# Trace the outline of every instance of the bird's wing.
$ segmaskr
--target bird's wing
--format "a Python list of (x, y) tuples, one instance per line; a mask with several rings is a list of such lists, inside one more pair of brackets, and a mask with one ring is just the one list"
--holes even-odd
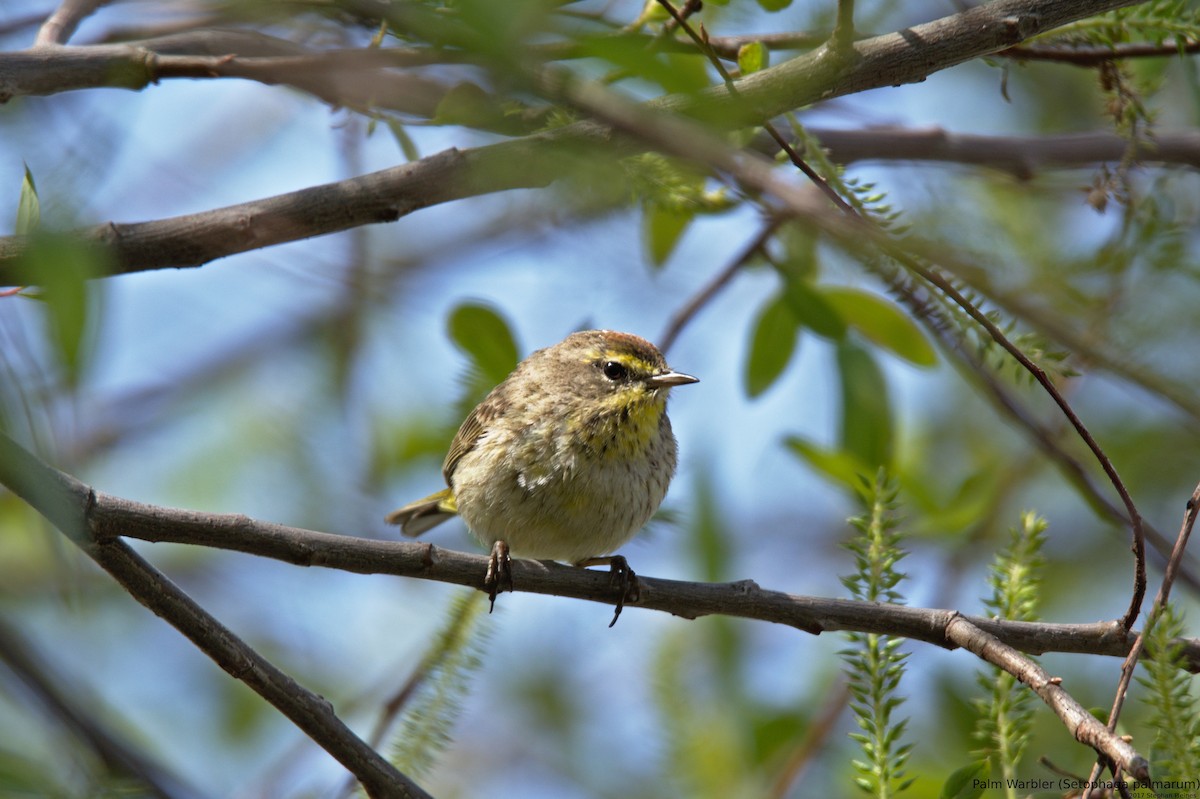
[(484, 434), (488, 425), (495, 417), (497, 412), (495, 404), (484, 402), (474, 408), (461, 425), (450, 447), (443, 464), (443, 475), (447, 485), (452, 485), (451, 477), (460, 460), (473, 448)]

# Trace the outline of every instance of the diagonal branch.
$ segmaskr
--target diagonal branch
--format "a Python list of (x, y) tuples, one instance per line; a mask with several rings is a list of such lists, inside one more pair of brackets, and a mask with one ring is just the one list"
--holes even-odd
[(44, 22), (38, 32), (34, 42), (35, 46), (49, 46), (65, 44), (73, 34), (81, 21), (106, 2), (108, 0), (64, 0), (61, 4)]
[(87, 745), (112, 774), (138, 784), (140, 791), (157, 799), (205, 799), (205, 795), (150, 758), (142, 751), (130, 745), (118, 730), (126, 720), (113, 718), (111, 707), (95, 712), (88, 708), (94, 702), (75, 680), (70, 682), (17, 630), (0, 619), (0, 662), (28, 687), (46, 711)]
[(948, 625), (946, 631), (948, 639), (1014, 676), (1031, 689), (1055, 712), (1078, 741), (1093, 748), (1117, 768), (1132, 775), (1143, 785), (1150, 785), (1149, 763), (1146, 758), (1137, 753), (1128, 742), (1108, 728), (1072, 697), (1062, 686), (1062, 679), (1053, 677), (1038, 664), (961, 616), (953, 619)]
[(905, 267), (933, 285), (958, 305), (1031, 375), (1055, 403), (1098, 462), (1124, 504), (1132, 530), (1132, 547), (1135, 557), (1134, 587), (1129, 606), (1123, 618), (1125, 629), (1131, 628), (1137, 618), (1146, 591), (1145, 533), (1143, 520), (1128, 490), (1111, 461), (1062, 393), (1041, 368), (1012, 343), (992, 320), (952, 285), (939, 271), (927, 267), (907, 254), (896, 252), (898, 258)]
[(92, 518), (100, 500), (81, 482), (46, 465), (0, 432), (0, 481), (42, 514), (120, 584), (136, 600), (174, 626), (223, 669), (267, 700), (357, 777), (371, 797), (425, 798), (429, 796), (366, 744), (338, 718), (327, 701), (299, 685), (236, 636), (139, 555), (122, 538), (97, 536)]

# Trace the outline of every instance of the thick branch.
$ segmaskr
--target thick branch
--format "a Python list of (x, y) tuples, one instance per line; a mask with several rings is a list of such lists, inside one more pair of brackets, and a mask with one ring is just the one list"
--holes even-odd
[(123, 44), (105, 44), (62, 47), (37, 47), (20, 52), (0, 53), (0, 103), (19, 96), (44, 96), (69, 91), (106, 87), (139, 90), (167, 79), (241, 78), (269, 85), (287, 85), (308, 93), (333, 106), (346, 106), (364, 111), (371, 108), (388, 109), (432, 119), (441, 100), (453, 85), (392, 69), (405, 64), (407, 52), (384, 49), (313, 51), (282, 39), (249, 31), (200, 31)]

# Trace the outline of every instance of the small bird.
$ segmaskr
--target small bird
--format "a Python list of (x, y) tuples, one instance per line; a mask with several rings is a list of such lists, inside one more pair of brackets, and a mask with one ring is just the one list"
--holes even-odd
[(614, 624), (627, 597), (636, 602), (637, 579), (623, 557), (611, 555), (645, 525), (663, 500), (676, 468), (677, 446), (666, 411), (667, 395), (671, 387), (698, 382), (697, 378), (671, 370), (657, 347), (636, 335), (606, 330), (575, 332), (556, 345), (533, 352), (468, 415), (453, 440), (442, 467), (447, 488), (397, 509), (385, 518), (388, 523), (400, 525), (404, 535), (414, 538), (457, 513), (480, 543), (492, 549), (485, 585), (493, 602), (502, 585), (512, 588), (509, 555), (561, 561), (580, 566), (609, 564), (619, 591)]

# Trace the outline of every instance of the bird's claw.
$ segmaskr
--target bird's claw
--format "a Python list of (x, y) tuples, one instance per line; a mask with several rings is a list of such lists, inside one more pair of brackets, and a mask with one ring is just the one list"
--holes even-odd
[(617, 593), (617, 597), (613, 618), (609, 625), (610, 628), (614, 626), (618, 619), (626, 602), (637, 603), (640, 599), (640, 584), (634, 571), (629, 566), (626, 559), (622, 556), (610, 556), (610, 584)]
[(484, 581), (484, 588), (488, 591), (489, 603), (489, 614), (493, 611), (496, 598), (500, 592), (513, 590), (513, 582), (511, 568), (510, 548), (505, 541), (499, 540), (494, 542), (490, 555), (488, 566)]

